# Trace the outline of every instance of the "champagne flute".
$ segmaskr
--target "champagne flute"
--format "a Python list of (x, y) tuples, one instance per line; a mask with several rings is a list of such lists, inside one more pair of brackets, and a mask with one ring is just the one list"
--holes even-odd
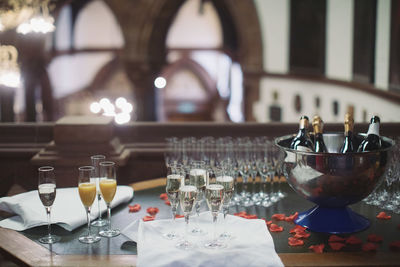
[(194, 235), (204, 235), (207, 233), (203, 229), (199, 228), (197, 220), (199, 219), (201, 205), (204, 199), (204, 195), (206, 186), (208, 182), (208, 177), (207, 172), (204, 161), (192, 161), (190, 165), (189, 178), (189, 184), (194, 186), (196, 187), (198, 191), (195, 203), (194, 202), (195, 207), (196, 215), (197, 213), (196, 225), (194, 229), (190, 232)]
[(88, 244), (94, 243), (100, 241), (100, 237), (96, 235), (92, 235), (91, 230), (90, 215), (91, 207), (95, 199), (96, 195), (96, 183), (92, 181), (95, 167), (91, 166), (83, 166), (78, 168), (79, 174), (78, 185), (78, 189), (81, 201), (85, 208), (86, 209), (87, 217), (88, 232), (87, 235), (83, 235), (78, 238), (80, 242)]
[(167, 180), (166, 185), (166, 192), (168, 196), (168, 198), (171, 204), (173, 219), (172, 231), (163, 235), (165, 238), (170, 239), (174, 239), (180, 236), (174, 231), (176, 223), (175, 222), (175, 218), (179, 201), (179, 189), (184, 178), (184, 176), (183, 169), (181, 164), (171, 164), (168, 168)]
[(216, 169), (216, 183), (222, 185), (223, 187), (223, 198), (222, 209), (224, 217), (224, 227), (225, 231), (220, 235), (220, 238), (225, 239), (230, 239), (234, 237), (231, 234), (226, 231), (227, 220), (226, 218), (229, 211), (230, 202), (233, 195), (234, 190), (234, 186), (233, 171), (229, 170), (225, 170), (224, 168), (220, 168)]
[(52, 244), (58, 242), (61, 237), (51, 234), (51, 223), (50, 218), (51, 208), (55, 199), (56, 195), (56, 180), (54, 172), (54, 168), (50, 166), (43, 166), (38, 169), (39, 174), (38, 183), (38, 191), (40, 199), (46, 210), (47, 215), (48, 227), (48, 233), (46, 236), (39, 238), (39, 242), (46, 244)]
[(185, 232), (184, 236), (182, 240), (176, 244), (176, 247), (181, 249), (188, 250), (193, 248), (195, 246), (191, 242), (187, 240), (189, 224), (189, 217), (191, 212), (193, 208), (193, 205), (196, 199), (198, 190), (196, 186), (190, 185), (184, 185), (180, 187), (179, 192), (180, 205), (185, 217)]
[(212, 249), (218, 249), (226, 247), (226, 244), (219, 241), (217, 237), (217, 228), (216, 230), (217, 225), (217, 221), (218, 213), (221, 208), (223, 202), (224, 194), (224, 187), (220, 184), (209, 184), (206, 188), (205, 195), (206, 193), (206, 200), (212, 214), (213, 220), (214, 229), (213, 234), (213, 238), (212, 240), (205, 243), (205, 248)]
[(102, 196), (105, 201), (107, 206), (108, 220), (108, 229), (100, 231), (99, 234), (104, 237), (114, 237), (120, 234), (120, 229), (112, 229), (111, 224), (111, 203), (115, 195), (117, 187), (116, 174), (115, 163), (110, 161), (104, 161), (99, 163), (100, 169), (100, 181), (99, 183)]
[(100, 177), (99, 168), (99, 163), (106, 160), (104, 159), (107, 158), (103, 155), (95, 155), (91, 157), (92, 166), (96, 169), (94, 169), (94, 178), (96, 182), (97, 197), (98, 207), (98, 219), (92, 222), (92, 226), (101, 227), (107, 225), (107, 220), (102, 219), (101, 205), (100, 204), (102, 199), (99, 184)]

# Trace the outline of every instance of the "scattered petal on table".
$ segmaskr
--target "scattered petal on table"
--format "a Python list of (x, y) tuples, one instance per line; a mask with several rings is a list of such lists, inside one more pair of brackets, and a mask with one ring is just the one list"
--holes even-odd
[(354, 245), (358, 245), (362, 244), (362, 240), (357, 237), (353, 235), (352, 235), (346, 239), (346, 243), (349, 244)]
[(383, 241), (383, 237), (375, 234), (369, 234), (367, 238), (368, 241), (371, 242), (378, 243)]
[(289, 233), (294, 234), (298, 232), (302, 232), (306, 230), (308, 228), (298, 225), (297, 225), (289, 231)]
[(277, 221), (281, 221), (285, 220), (286, 217), (285, 214), (273, 214), (272, 217), (272, 219), (279, 220)]
[(308, 248), (312, 250), (316, 253), (323, 253), (323, 252), (325, 245), (326, 244), (321, 244), (317, 245), (313, 245)]
[(331, 235), (328, 240), (328, 242), (345, 242), (346, 240), (346, 238), (343, 238), (339, 236), (335, 235)]
[(341, 250), (345, 245), (344, 243), (336, 242), (329, 242), (329, 246), (330, 246), (332, 250), (337, 251)]
[(271, 224), (269, 228), (270, 231), (273, 232), (281, 232), (285, 229), (281, 226), (279, 226), (275, 224)]
[(159, 211), (160, 210), (156, 207), (149, 207), (148, 209), (147, 207), (147, 211), (146, 209), (147, 213), (148, 213), (152, 216), (155, 216)]
[(129, 209), (129, 211), (130, 213), (135, 212), (137, 212), (141, 210), (141, 206), (140, 204), (137, 204), (133, 205), (128, 205)]
[(365, 243), (362, 247), (362, 250), (367, 252), (376, 251), (377, 249), (377, 245), (373, 243), (367, 242), (369, 243)]
[(295, 212), (295, 213), (289, 216), (285, 217), (285, 221), (290, 222), (294, 222), (294, 219), (295, 221), (298, 217), (298, 212)]
[(161, 193), (159, 197), (161, 198), (159, 199), (166, 200), (168, 199), (168, 197), (167, 193), (162, 193), (162, 195)]
[(387, 220), (391, 219), (391, 216), (386, 214), (385, 212), (380, 212), (376, 217), (379, 219), (383, 220)]
[(148, 221), (152, 221), (156, 218), (153, 216), (149, 216), (147, 215), (143, 217), (142, 220), (146, 222)]
[(291, 246), (300, 246), (304, 245), (304, 241), (303, 240), (292, 237), (289, 237), (288, 240), (288, 244)]

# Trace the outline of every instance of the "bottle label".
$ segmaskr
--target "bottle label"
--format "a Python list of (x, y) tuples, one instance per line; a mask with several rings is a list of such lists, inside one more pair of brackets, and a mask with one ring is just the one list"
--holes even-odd
[(299, 151), (306, 152), (313, 152), (309, 147), (301, 146), (297, 146), (297, 148), (295, 148)]
[(371, 124), (370, 124), (367, 134), (367, 135), (372, 134), (379, 136), (379, 123), (373, 123)]

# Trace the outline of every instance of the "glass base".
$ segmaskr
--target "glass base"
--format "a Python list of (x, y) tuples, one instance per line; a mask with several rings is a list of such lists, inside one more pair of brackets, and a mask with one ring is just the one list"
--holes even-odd
[(91, 225), (96, 227), (100, 227), (108, 225), (107, 220), (99, 219), (94, 221), (91, 223)]
[(200, 228), (193, 228), (190, 232), (191, 235), (200, 236), (205, 235), (208, 233)]
[(120, 230), (116, 229), (111, 229), (113, 230), (103, 230), (99, 232), (99, 235), (105, 237), (110, 237), (108, 238), (114, 237), (120, 235)]
[(89, 244), (99, 242), (101, 239), (101, 237), (97, 236), (89, 235), (85, 235), (87, 236), (81, 236), (77, 239), (82, 243)]
[(183, 240), (176, 244), (176, 247), (180, 249), (187, 250), (193, 249), (195, 246), (194, 244), (186, 240)]
[(52, 244), (60, 241), (62, 239), (58, 236), (54, 235), (47, 235), (38, 239), (39, 242), (45, 244)]
[(225, 233), (220, 234), (219, 239), (226, 240), (230, 240), (235, 238), (234, 236), (227, 232), (223, 232)]
[(219, 249), (226, 248), (227, 246), (226, 244), (217, 240), (211, 240), (213, 241), (206, 242), (204, 245), (205, 248), (210, 249)]
[(163, 234), (163, 237), (169, 240), (171, 240), (176, 239), (180, 237), (177, 233), (173, 232), (169, 232), (171, 233), (167, 233)]

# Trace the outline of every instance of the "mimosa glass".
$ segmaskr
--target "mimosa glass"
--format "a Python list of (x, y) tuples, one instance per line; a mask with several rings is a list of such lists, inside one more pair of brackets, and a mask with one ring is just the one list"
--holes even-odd
[(80, 199), (86, 210), (87, 216), (88, 234), (79, 237), (79, 241), (83, 243), (89, 244), (94, 243), (100, 241), (100, 236), (92, 235), (91, 230), (90, 215), (91, 207), (95, 199), (96, 195), (96, 184), (93, 180), (94, 170), (94, 166), (83, 166), (78, 168), (79, 174), (78, 188)]
[(100, 190), (104, 200), (107, 206), (108, 220), (108, 229), (100, 231), (99, 234), (104, 237), (114, 237), (120, 234), (120, 229), (112, 229), (111, 224), (111, 203), (115, 195), (117, 187), (116, 172), (115, 163), (110, 161), (104, 161), (99, 163), (100, 171)]

